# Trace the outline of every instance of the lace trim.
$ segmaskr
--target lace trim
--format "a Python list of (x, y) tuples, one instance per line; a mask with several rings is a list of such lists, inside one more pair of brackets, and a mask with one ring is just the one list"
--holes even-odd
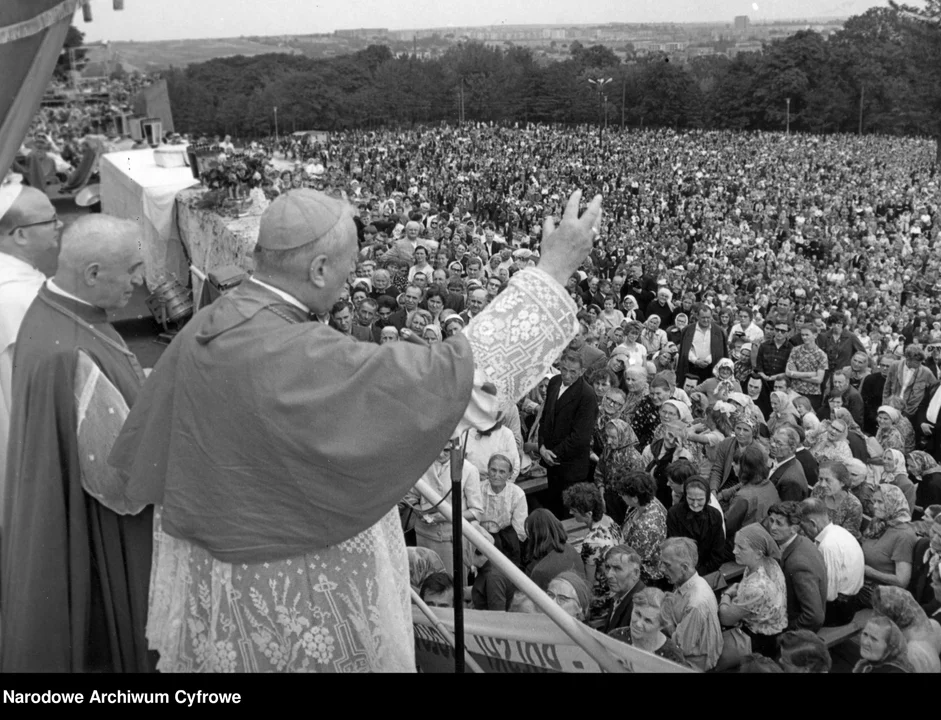
[(72, 16), (80, 5), (84, 4), (85, 0), (65, 0), (58, 5), (30, 19), (4, 27), (0, 29), (0, 44), (9, 43), (35, 35)]

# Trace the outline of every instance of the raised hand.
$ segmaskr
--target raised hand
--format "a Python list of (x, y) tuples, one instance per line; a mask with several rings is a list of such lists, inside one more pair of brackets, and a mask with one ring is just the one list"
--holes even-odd
[(578, 210), (582, 194), (580, 190), (574, 192), (570, 197), (563, 214), (563, 218), (557, 228), (551, 217), (547, 217), (543, 225), (543, 238), (541, 244), (541, 255), (538, 267), (546, 272), (564, 286), (569, 278), (576, 270), (591, 250), (594, 239), (597, 235), (601, 214), (602, 195), (596, 195), (579, 219)]

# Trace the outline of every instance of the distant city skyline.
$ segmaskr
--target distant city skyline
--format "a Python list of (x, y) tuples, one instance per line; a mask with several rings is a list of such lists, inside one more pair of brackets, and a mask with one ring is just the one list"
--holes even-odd
[(641, 2), (618, 2), (611, 0), (519, 0), (511, 4), (503, 0), (477, 0), (472, 3), (444, 3), (433, 0), (352, 0), (344, 3), (303, 0), (271, 0), (263, 4), (255, 0), (126, 0), (124, 11), (114, 11), (107, 0), (92, 3), (94, 21), (84, 24), (78, 11), (73, 24), (86, 35), (86, 41), (142, 41), (331, 33), (338, 29), (375, 28), (398, 30), (446, 27), (478, 27), (502, 25), (573, 25), (621, 23), (732, 23), (735, 16), (747, 15), (752, 23), (808, 18), (845, 17), (861, 14), (871, 7), (888, 7), (886, 0), (648, 0)]

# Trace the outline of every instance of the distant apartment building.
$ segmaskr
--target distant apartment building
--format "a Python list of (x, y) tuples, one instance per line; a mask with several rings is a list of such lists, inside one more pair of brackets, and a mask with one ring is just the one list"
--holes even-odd
[(385, 28), (360, 28), (358, 29), (350, 29), (336, 30), (334, 34), (338, 37), (354, 38), (361, 39), (367, 39), (373, 37), (385, 37), (389, 36), (389, 31)]
[(744, 33), (748, 31), (750, 23), (748, 16), (736, 16), (734, 19), (734, 28), (737, 33)]
[(763, 49), (762, 43), (758, 42), (746, 42), (742, 43), (736, 43), (733, 47), (728, 49), (726, 53), (729, 58), (733, 58), (742, 53), (760, 53)]

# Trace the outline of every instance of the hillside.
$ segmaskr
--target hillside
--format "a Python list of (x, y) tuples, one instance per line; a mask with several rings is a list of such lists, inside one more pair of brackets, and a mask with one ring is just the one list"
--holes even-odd
[(145, 42), (111, 42), (110, 49), (126, 67), (131, 66), (145, 72), (160, 70), (172, 66), (181, 67), (217, 58), (239, 55), (250, 56), (282, 52), (293, 54), (299, 52), (292, 48), (260, 43), (251, 40), (236, 38), (222, 39), (184, 40)]

